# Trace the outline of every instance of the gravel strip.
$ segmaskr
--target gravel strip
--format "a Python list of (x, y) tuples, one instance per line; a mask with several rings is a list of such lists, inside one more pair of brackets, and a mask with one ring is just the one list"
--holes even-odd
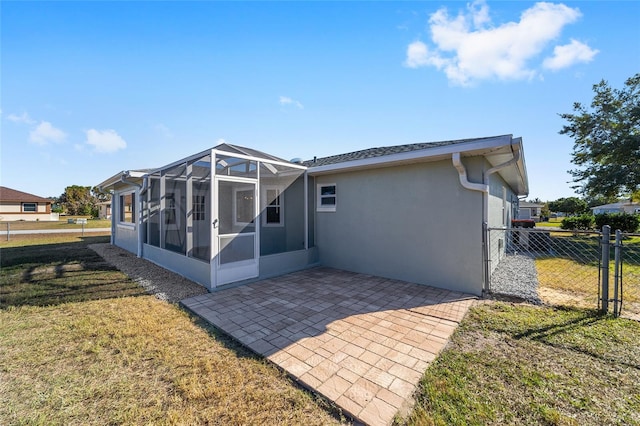
[(154, 295), (158, 299), (176, 303), (183, 299), (207, 293), (209, 292), (206, 288), (194, 282), (144, 259), (138, 258), (133, 254), (123, 249), (104, 242), (103, 244), (92, 244), (88, 246), (108, 262), (127, 275), (134, 281), (140, 285), (149, 293)]
[(507, 254), (501, 260), (491, 277), (491, 291), (496, 294), (512, 296), (523, 299), (534, 304), (543, 304), (538, 293), (538, 283), (537, 270), (535, 265), (535, 261), (532, 257), (521, 254)]

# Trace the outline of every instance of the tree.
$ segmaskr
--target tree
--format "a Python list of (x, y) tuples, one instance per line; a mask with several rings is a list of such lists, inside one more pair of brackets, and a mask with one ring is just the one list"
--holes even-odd
[(560, 212), (568, 214), (578, 214), (583, 213), (587, 211), (587, 205), (585, 201), (579, 198), (575, 197), (569, 197), (565, 198), (561, 198), (555, 201), (552, 201), (548, 203), (549, 210), (555, 212)]
[(65, 192), (60, 197), (60, 202), (66, 212), (71, 215), (91, 215), (95, 207), (96, 199), (91, 193), (91, 186), (83, 186), (73, 185), (65, 188)]
[(594, 96), (589, 110), (577, 101), (573, 106), (574, 114), (559, 114), (567, 123), (559, 133), (569, 135), (574, 141), (572, 160), (577, 168), (569, 171), (577, 185), (573, 187), (580, 193), (589, 197), (603, 196), (609, 198), (616, 198), (621, 195), (629, 196), (640, 189), (640, 73), (626, 80), (624, 89), (612, 89), (605, 80), (593, 86)]

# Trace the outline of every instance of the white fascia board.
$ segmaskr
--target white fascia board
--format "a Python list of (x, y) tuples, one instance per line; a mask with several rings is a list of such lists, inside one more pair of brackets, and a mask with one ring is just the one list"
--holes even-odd
[(414, 162), (422, 161), (439, 157), (446, 157), (456, 152), (472, 154), (476, 151), (478, 156), (489, 150), (511, 145), (512, 141), (512, 135), (503, 135), (498, 137), (475, 140), (463, 143), (459, 143), (424, 149), (364, 159), (355, 160), (322, 166), (312, 167), (308, 168), (308, 173), (312, 176), (363, 168), (373, 167), (390, 166), (395, 163)]

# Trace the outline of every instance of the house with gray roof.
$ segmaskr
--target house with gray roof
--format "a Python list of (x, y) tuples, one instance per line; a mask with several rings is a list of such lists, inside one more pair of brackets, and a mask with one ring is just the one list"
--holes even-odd
[(256, 150), (225, 143), (156, 169), (123, 171), (105, 180), (99, 186), (112, 192), (112, 243), (195, 281), (211, 290), (283, 274), (318, 265), (438, 287), (479, 295), (484, 290), (485, 256), (499, 256), (505, 245), (484, 247), (483, 226), (508, 227), (518, 211), (518, 198), (529, 194), (522, 139), (510, 135), (492, 137), (380, 147), (321, 158), (288, 161)]

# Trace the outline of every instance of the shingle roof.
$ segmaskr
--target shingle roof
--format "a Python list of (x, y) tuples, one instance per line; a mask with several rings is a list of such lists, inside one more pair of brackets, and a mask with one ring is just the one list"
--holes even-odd
[(371, 148), (358, 151), (310, 160), (304, 161), (303, 164), (310, 168), (345, 162), (365, 159), (379, 157), (413, 151), (422, 150), (444, 146), (465, 143), (487, 139), (491, 139), (496, 137), (488, 137), (484, 138), (479, 138), (444, 141), (407, 144), (401, 145), (382, 147)]
[(7, 202), (5, 201), (20, 202), (44, 202), (51, 203), (51, 200), (35, 195), (5, 187), (0, 186), (0, 201)]

